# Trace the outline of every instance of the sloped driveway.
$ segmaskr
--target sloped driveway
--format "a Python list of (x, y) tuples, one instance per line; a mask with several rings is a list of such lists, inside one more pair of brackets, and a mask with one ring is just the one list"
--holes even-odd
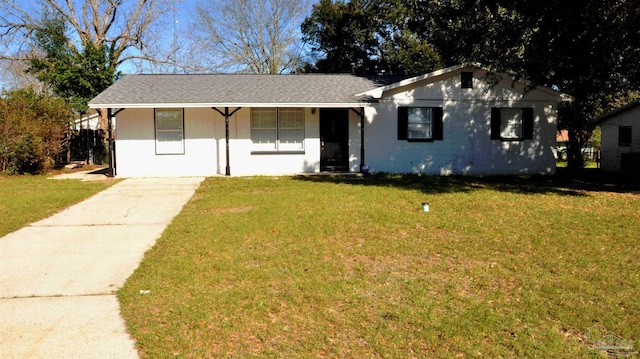
[(88, 199), (44, 220), (32, 224), (0, 239), (0, 358), (137, 358), (134, 342), (126, 332), (115, 293), (136, 268), (143, 256), (195, 192), (204, 178), (133, 178), (124, 180)]

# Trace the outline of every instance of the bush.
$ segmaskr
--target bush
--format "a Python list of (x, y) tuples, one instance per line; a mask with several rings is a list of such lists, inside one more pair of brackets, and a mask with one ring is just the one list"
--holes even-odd
[(73, 117), (70, 106), (62, 99), (35, 92), (32, 88), (14, 90), (6, 93), (0, 98), (0, 173), (7, 174), (39, 173), (52, 167), (61, 153), (65, 151), (65, 141), (67, 137), (69, 120)]

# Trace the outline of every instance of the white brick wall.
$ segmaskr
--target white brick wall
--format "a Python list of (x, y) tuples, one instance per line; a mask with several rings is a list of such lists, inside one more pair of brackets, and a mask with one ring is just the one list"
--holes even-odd
[[(546, 93), (534, 89), (523, 96), (523, 86), (513, 88), (510, 80), (504, 80), (493, 88), (480, 78), (474, 78), (474, 89), (460, 89), (459, 76), (451, 76), (436, 83), (425, 85), (417, 84), (412, 88), (395, 91), (369, 111), (371, 123), (367, 125), (367, 160), (373, 171), (436, 174), (547, 174), (555, 172), (555, 158), (556, 108), (554, 99)], [(443, 140), (431, 142), (410, 142), (397, 140), (397, 105), (414, 106), (443, 107)], [(491, 140), (490, 131), (490, 107), (534, 107), (534, 139), (512, 142)], [(481, 78), (484, 73), (476, 73)]]
[[(461, 89), (459, 71), (384, 93), (380, 102), (366, 108), (365, 137), (365, 159), (373, 171), (404, 173), (453, 174), (524, 174), (551, 173), (555, 172), (556, 96), (545, 91), (533, 90), (525, 92), (523, 86), (506, 79), (493, 87), (483, 79), (484, 72), (476, 70), (473, 89)], [(119, 176), (207, 176), (226, 173), (224, 117), (210, 108), (188, 108), (184, 110), (185, 130), (185, 155), (155, 155), (154, 109), (128, 109), (118, 114), (117, 141), (117, 172)], [(305, 108), (305, 133), (304, 154), (251, 154), (250, 108), (243, 108), (230, 118), (230, 159), (232, 175), (287, 174), (318, 172), (320, 166), (319, 111)], [(399, 105), (443, 107), (443, 140), (431, 142), (410, 142), (397, 140), (397, 109)], [(534, 139), (505, 143), (490, 138), (490, 107), (534, 107)], [(349, 167), (352, 172), (360, 171), (360, 117), (349, 110)], [(634, 136), (640, 136), (640, 131), (634, 131)]]

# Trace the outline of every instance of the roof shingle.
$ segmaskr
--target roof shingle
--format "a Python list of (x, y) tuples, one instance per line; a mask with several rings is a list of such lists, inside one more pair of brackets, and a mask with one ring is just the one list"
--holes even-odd
[(363, 77), (346, 74), (310, 74), (268, 75), (235, 74), (195, 75), (178, 74), (180, 75), (126, 75), (89, 102), (90, 107), (150, 107), (175, 104), (198, 105), (269, 104), (351, 104), (366, 101), (366, 98), (359, 98), (354, 95), (399, 81), (399, 77), (387, 77), (381, 76)]

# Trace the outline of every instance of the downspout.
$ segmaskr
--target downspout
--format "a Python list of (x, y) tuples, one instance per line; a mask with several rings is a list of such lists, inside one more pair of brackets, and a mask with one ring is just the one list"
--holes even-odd
[(217, 108), (213, 107), (211, 108), (216, 111), (222, 115), (225, 119), (225, 129), (226, 151), (226, 159), (225, 176), (231, 176), (230, 165), (230, 154), (229, 143), (230, 139), (229, 130), (229, 118), (236, 112), (242, 108), (240, 106), (230, 113), (229, 112), (229, 107), (225, 107), (224, 113)]
[(365, 116), (364, 109), (362, 106), (359, 111), (353, 108), (350, 108), (351, 110), (360, 116), (360, 141), (361, 139), (360, 148), (360, 173), (364, 173), (365, 165), (365, 143), (364, 145), (365, 137), (364, 130), (365, 120)]

